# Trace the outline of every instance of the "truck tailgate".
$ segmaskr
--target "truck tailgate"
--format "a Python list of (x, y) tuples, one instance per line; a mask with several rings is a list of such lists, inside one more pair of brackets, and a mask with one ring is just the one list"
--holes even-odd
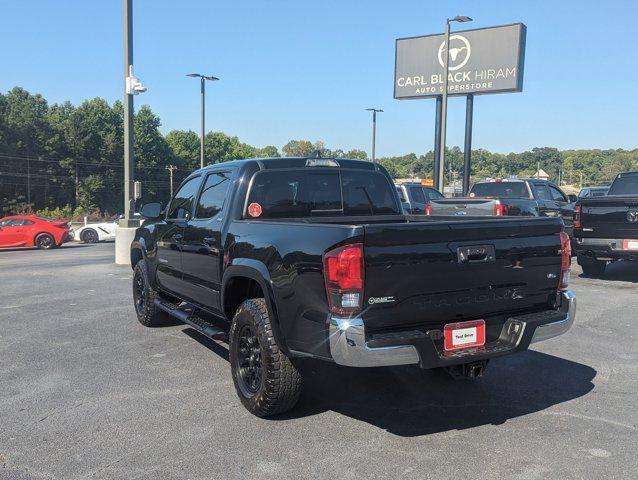
[(511, 218), (473, 219), (454, 221), (433, 219), (429, 221), (399, 224), (364, 225), (365, 291), (363, 316), (370, 330), (383, 330), (413, 326), (440, 326), (446, 322), (484, 318), (504, 313), (511, 314), (545, 308), (552, 302), (556, 293), (561, 266), (560, 239), (559, 234), (563, 227), (561, 219), (539, 218), (529, 219)]
[(629, 212), (638, 211), (638, 197), (634, 196), (629, 196), (625, 197), (619, 196), (610, 196), (588, 199), (584, 199), (580, 201), (581, 211), (581, 229), (577, 232), (578, 237), (613, 238), (621, 239), (638, 237), (638, 223), (630, 221)]
[(435, 216), (493, 216), (497, 201), (493, 199), (453, 198), (431, 200), (430, 205), (430, 215)]

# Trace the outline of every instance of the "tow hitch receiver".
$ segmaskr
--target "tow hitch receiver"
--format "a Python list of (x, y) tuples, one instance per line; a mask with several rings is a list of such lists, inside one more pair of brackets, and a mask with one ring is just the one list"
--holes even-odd
[(446, 367), (446, 371), (456, 380), (468, 379), (472, 379), (483, 376), (485, 370), (489, 361), (490, 360), (481, 360), (477, 361), (463, 364)]

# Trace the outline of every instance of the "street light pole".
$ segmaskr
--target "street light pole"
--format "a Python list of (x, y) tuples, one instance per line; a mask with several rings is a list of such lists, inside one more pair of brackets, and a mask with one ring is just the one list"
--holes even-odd
[(367, 108), (366, 111), (371, 111), (373, 115), (372, 116), (372, 149), (371, 153), (372, 157), (372, 162), (376, 164), (376, 116), (377, 112), (383, 112), (382, 109), (371, 108)]
[(444, 40), (444, 45), (445, 53), (443, 65), (444, 71), (441, 116), (442, 120), (441, 125), (441, 133), (440, 150), (438, 168), (438, 181), (437, 188), (442, 194), (444, 188), (445, 160), (446, 138), (447, 108), (448, 87), (450, 40), (450, 24), (452, 21), (461, 22), (468, 22), (472, 20), (470, 17), (462, 16), (458, 16), (446, 20), (446, 24)]
[(216, 81), (220, 79), (213, 76), (206, 76), (201, 74), (195, 73), (190, 73), (185, 76), (191, 77), (200, 78), (200, 130), (201, 128), (200, 137), (200, 168), (204, 168), (205, 127), (205, 80)]
[[(123, 226), (128, 227), (132, 227), (131, 222), (134, 206), (131, 200), (133, 197), (133, 182), (135, 166), (134, 159), (134, 140), (133, 133), (134, 109), (133, 96), (127, 92), (126, 83), (125, 79), (124, 108), (124, 213)], [(124, 24), (124, 76), (126, 80), (129, 77), (133, 63), (133, 23), (132, 0), (124, 0), (123, 18)]]

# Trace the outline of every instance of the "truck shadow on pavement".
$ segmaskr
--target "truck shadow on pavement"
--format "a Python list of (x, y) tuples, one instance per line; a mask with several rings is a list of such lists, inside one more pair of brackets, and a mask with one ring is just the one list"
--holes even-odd
[[(596, 371), (589, 366), (532, 350), (492, 360), (484, 376), (473, 381), (455, 381), (443, 370), (422, 370), (415, 366), (374, 368), (349, 368), (318, 360), (305, 360), (299, 366), (304, 378), (304, 387), (298, 404), (292, 411), (269, 420), (280, 421), (316, 415), (331, 411), (365, 422), (399, 436), (411, 437), (455, 430), (461, 430), (484, 425), (500, 425), (510, 419), (544, 410), (552, 406), (581, 397), (592, 390)], [(227, 347), (204, 336), (189, 327), (181, 331), (225, 360), (230, 360)]]
[(555, 405), (583, 396), (592, 390), (596, 371), (589, 366), (535, 351), (527, 351), (516, 355), (493, 360), (488, 367), (484, 377), (471, 381), (455, 381), (442, 370), (424, 371), (414, 367), (399, 367), (372, 369), (359, 369), (343, 367), (321, 362), (307, 362), (304, 366), (304, 391), (296, 408), (282, 419), (309, 416), (331, 410), (358, 420), (364, 421), (396, 435), (409, 437), (470, 428), (485, 425), (500, 425), (513, 418), (541, 411)]

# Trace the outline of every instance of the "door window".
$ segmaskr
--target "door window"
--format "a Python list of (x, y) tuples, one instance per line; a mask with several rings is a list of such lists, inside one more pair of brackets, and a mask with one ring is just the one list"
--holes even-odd
[(0, 226), (5, 227), (22, 226), (24, 222), (24, 219), (18, 218), (14, 218), (12, 219), (7, 219), (0, 223)]
[(200, 177), (195, 177), (186, 181), (179, 189), (172, 200), (167, 216), (168, 219), (188, 219), (191, 215), (193, 200), (197, 192), (201, 179)]
[(440, 199), (445, 197), (438, 191), (433, 188), (425, 187), (424, 190), (427, 197), (431, 200), (435, 200)]
[(534, 184), (534, 186), (538, 199), (542, 200), (547, 201), (551, 200), (551, 197), (546, 185), (544, 184)]
[(550, 193), (552, 197), (553, 200), (557, 202), (568, 203), (567, 199), (566, 198), (563, 194), (558, 188), (551, 185), (549, 185)]
[(230, 182), (230, 174), (227, 172), (221, 172), (208, 175), (197, 204), (195, 219), (207, 219), (212, 218), (221, 213), (228, 190)]
[(426, 203), (425, 195), (424, 195), (422, 187), (410, 187), (410, 193), (414, 202), (423, 204)]

